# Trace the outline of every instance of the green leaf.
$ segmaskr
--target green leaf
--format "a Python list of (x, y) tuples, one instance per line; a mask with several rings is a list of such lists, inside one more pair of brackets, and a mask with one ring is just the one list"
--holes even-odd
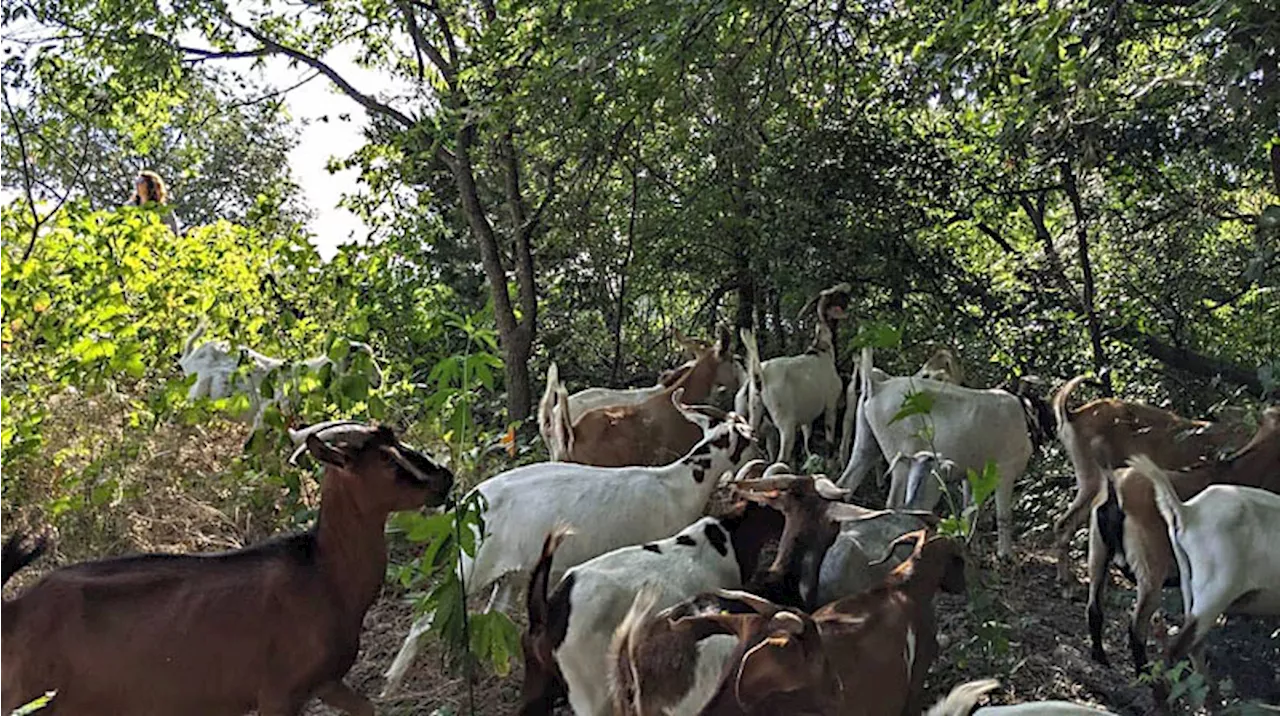
[(989, 460), (985, 463), (981, 474), (972, 469), (968, 470), (967, 477), (971, 492), (973, 505), (981, 506), (993, 495), (999, 484), (999, 477), (998, 468), (994, 460)]
[(905, 394), (901, 407), (890, 420), (890, 425), (911, 416), (927, 414), (931, 412), (934, 401), (933, 395), (926, 391), (915, 391)]
[(882, 323), (873, 323), (860, 326), (859, 331), (851, 341), (851, 348), (858, 349), (869, 347), (880, 349), (887, 349), (896, 347), (900, 345), (902, 336), (900, 330), (890, 325)]
[(45, 708), (53, 699), (56, 695), (56, 690), (45, 692), (43, 695), (12, 711), (12, 716), (25, 716)]

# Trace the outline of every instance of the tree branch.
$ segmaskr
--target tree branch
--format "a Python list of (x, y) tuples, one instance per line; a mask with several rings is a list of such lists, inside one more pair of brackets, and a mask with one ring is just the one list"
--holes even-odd
[(1129, 326), (1115, 328), (1112, 333), (1115, 338), (1163, 362), (1170, 367), (1205, 377), (1219, 377), (1234, 384), (1245, 386), (1259, 395), (1263, 395), (1264, 389), (1255, 371), (1222, 359), (1205, 355), (1189, 349), (1176, 347)]
[(241, 51), (215, 51), (178, 45), (176, 48), (185, 54), (194, 56), (183, 61), (192, 64), (213, 60), (251, 58), (264, 57), (270, 55), (271, 51), (265, 47)]
[(992, 227), (981, 221), (977, 221), (974, 226), (981, 232), (988, 237), (1005, 251), (1010, 254), (1017, 254), (1016, 250), (1003, 237), (999, 232)]
[(419, 79), (423, 77), (423, 66), (422, 55), (425, 53), (441, 74), (450, 89), (456, 89), (456, 73), (452, 63), (446, 60), (437, 48), (426, 39), (422, 32), (412, 5), (406, 0), (399, 0), (398, 4), (405, 17), (409, 33), (413, 41), (417, 55)]
[(13, 126), (21, 155), (21, 172), (23, 177), (24, 191), (32, 217), (32, 229), (30, 239), (20, 261), (24, 262), (31, 256), (42, 222), (37, 212), (34, 198), (33, 181), (30, 164), (30, 158), (27, 151), (25, 137), (15, 112), (10, 103), (6, 87), (0, 86), (3, 97), (3, 104)]
[(273, 53), (285, 55), (311, 67), (327, 77), (345, 93), (372, 113), (378, 114), (391, 118), (407, 128), (413, 128), (416, 124), (410, 117), (396, 109), (358, 90), (326, 63), (299, 50), (281, 44), (255, 29), (237, 22), (229, 16), (224, 15), (225, 20), (262, 43), (265, 49)]

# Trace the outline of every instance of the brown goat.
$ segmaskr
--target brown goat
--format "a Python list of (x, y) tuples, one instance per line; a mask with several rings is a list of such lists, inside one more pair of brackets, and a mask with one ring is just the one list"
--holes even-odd
[(563, 461), (607, 467), (667, 465), (686, 454), (703, 436), (701, 428), (687, 420), (673, 406), (671, 396), (676, 390), (683, 389), (685, 403), (702, 403), (711, 394), (722, 364), (730, 360), (728, 332), (723, 332), (715, 347), (701, 354), (691, 370), (660, 393), (639, 404), (600, 408), (587, 411), (569, 426), (567, 395), (562, 390), (557, 394), (552, 412), (561, 423), (555, 428), (565, 448)]
[(1244, 444), (1249, 437), (1248, 427), (1238, 422), (1212, 423), (1184, 418), (1174, 413), (1147, 405), (1110, 398), (1094, 400), (1074, 410), (1066, 407), (1070, 394), (1088, 378), (1082, 375), (1070, 380), (1057, 392), (1052, 401), (1059, 437), (1072, 463), (1077, 482), (1075, 497), (1065, 513), (1054, 524), (1058, 579), (1065, 584), (1071, 579), (1068, 563), (1070, 541), (1087, 516), (1089, 506), (1100, 491), (1106, 471), (1123, 467), (1128, 458), (1145, 453), (1158, 465), (1167, 469), (1182, 468), (1225, 453)]
[[(2, 681), (4, 714), (52, 689), (57, 692), (48, 709), (53, 714), (186, 714), (234, 716), (255, 709), (264, 716), (297, 715), (313, 695), (348, 714), (372, 715), (372, 704), (342, 681), (357, 655), (363, 616), (382, 588), (386, 567), (385, 520), (390, 512), (442, 504), (453, 482), (451, 473), (397, 440), (392, 430), (345, 423), (314, 426), (306, 436), (306, 450), (325, 466), (318, 521), (308, 533), (279, 537), (245, 549), (215, 554), (141, 555), (74, 564), (54, 571), (16, 599), (3, 603)], [(30, 559), (6, 549), (5, 578)]]
[(924, 678), (938, 650), (932, 600), (938, 589), (961, 594), (965, 589), (965, 563), (960, 543), (949, 538), (930, 539), (923, 530), (903, 536), (902, 541), (915, 541), (915, 552), (875, 589), (831, 603), (810, 616), (784, 610), (764, 600), (747, 600), (758, 613), (754, 615), (712, 615), (688, 618), (698, 629), (739, 636), (739, 643), (711, 700), (700, 713), (719, 716), (750, 714), (809, 714), (894, 716), (921, 712)]
[[(1107, 565), (1115, 558), (1137, 585), (1137, 594), (1129, 626), (1129, 643), (1135, 670), (1140, 674), (1146, 666), (1146, 637), (1161, 589), (1177, 570), (1165, 523), (1158, 509), (1150, 480), (1128, 467), (1116, 471), (1105, 492), (1096, 499), (1090, 522), (1089, 561), (1090, 590), (1087, 611), (1093, 658), (1103, 664), (1109, 664), (1102, 642), (1102, 599), (1107, 579)], [(1170, 481), (1179, 498), (1185, 501), (1213, 484), (1238, 484), (1280, 493), (1280, 408), (1271, 408), (1265, 412), (1257, 431), (1245, 447), (1224, 459), (1169, 473)]]

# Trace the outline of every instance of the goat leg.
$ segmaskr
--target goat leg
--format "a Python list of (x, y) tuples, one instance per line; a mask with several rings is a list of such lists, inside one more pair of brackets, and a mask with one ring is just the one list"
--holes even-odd
[(408, 671), (421, 648), (421, 639), (430, 628), (434, 620), (435, 612), (429, 612), (418, 618), (413, 624), (393, 662), (384, 675), (386, 683), (381, 693), (381, 698), (386, 698), (398, 689)]
[(1079, 485), (1075, 496), (1066, 513), (1057, 519), (1053, 527), (1057, 557), (1057, 574), (1059, 582), (1068, 584), (1071, 580), (1069, 566), (1070, 543), (1081, 524), (1086, 519), (1088, 510), (1094, 496), (1094, 490), (1086, 489), (1084, 485)]
[(1110, 666), (1103, 644), (1103, 620), (1102, 603), (1108, 578), (1108, 563), (1111, 556), (1098, 528), (1096, 512), (1090, 516), (1090, 536), (1088, 553), (1089, 587), (1089, 594), (1087, 610), (1089, 630), (1092, 644), (1091, 655), (1094, 661), (1105, 666)]
[(340, 679), (323, 685), (316, 691), (316, 695), (325, 703), (352, 716), (374, 716), (375, 711), (371, 702), (366, 698), (353, 690)]

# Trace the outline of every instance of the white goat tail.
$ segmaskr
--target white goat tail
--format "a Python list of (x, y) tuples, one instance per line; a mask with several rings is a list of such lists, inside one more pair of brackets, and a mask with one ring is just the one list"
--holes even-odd
[(999, 682), (994, 679), (984, 679), (964, 683), (954, 687), (948, 695), (929, 709), (926, 716), (968, 716), (974, 709), (981, 697), (999, 687)]
[(208, 322), (206, 317), (201, 317), (196, 327), (193, 331), (187, 338), (184, 344), (181, 356), (182, 360), (186, 358), (193, 352), (196, 341), (203, 336), (208, 327)]

